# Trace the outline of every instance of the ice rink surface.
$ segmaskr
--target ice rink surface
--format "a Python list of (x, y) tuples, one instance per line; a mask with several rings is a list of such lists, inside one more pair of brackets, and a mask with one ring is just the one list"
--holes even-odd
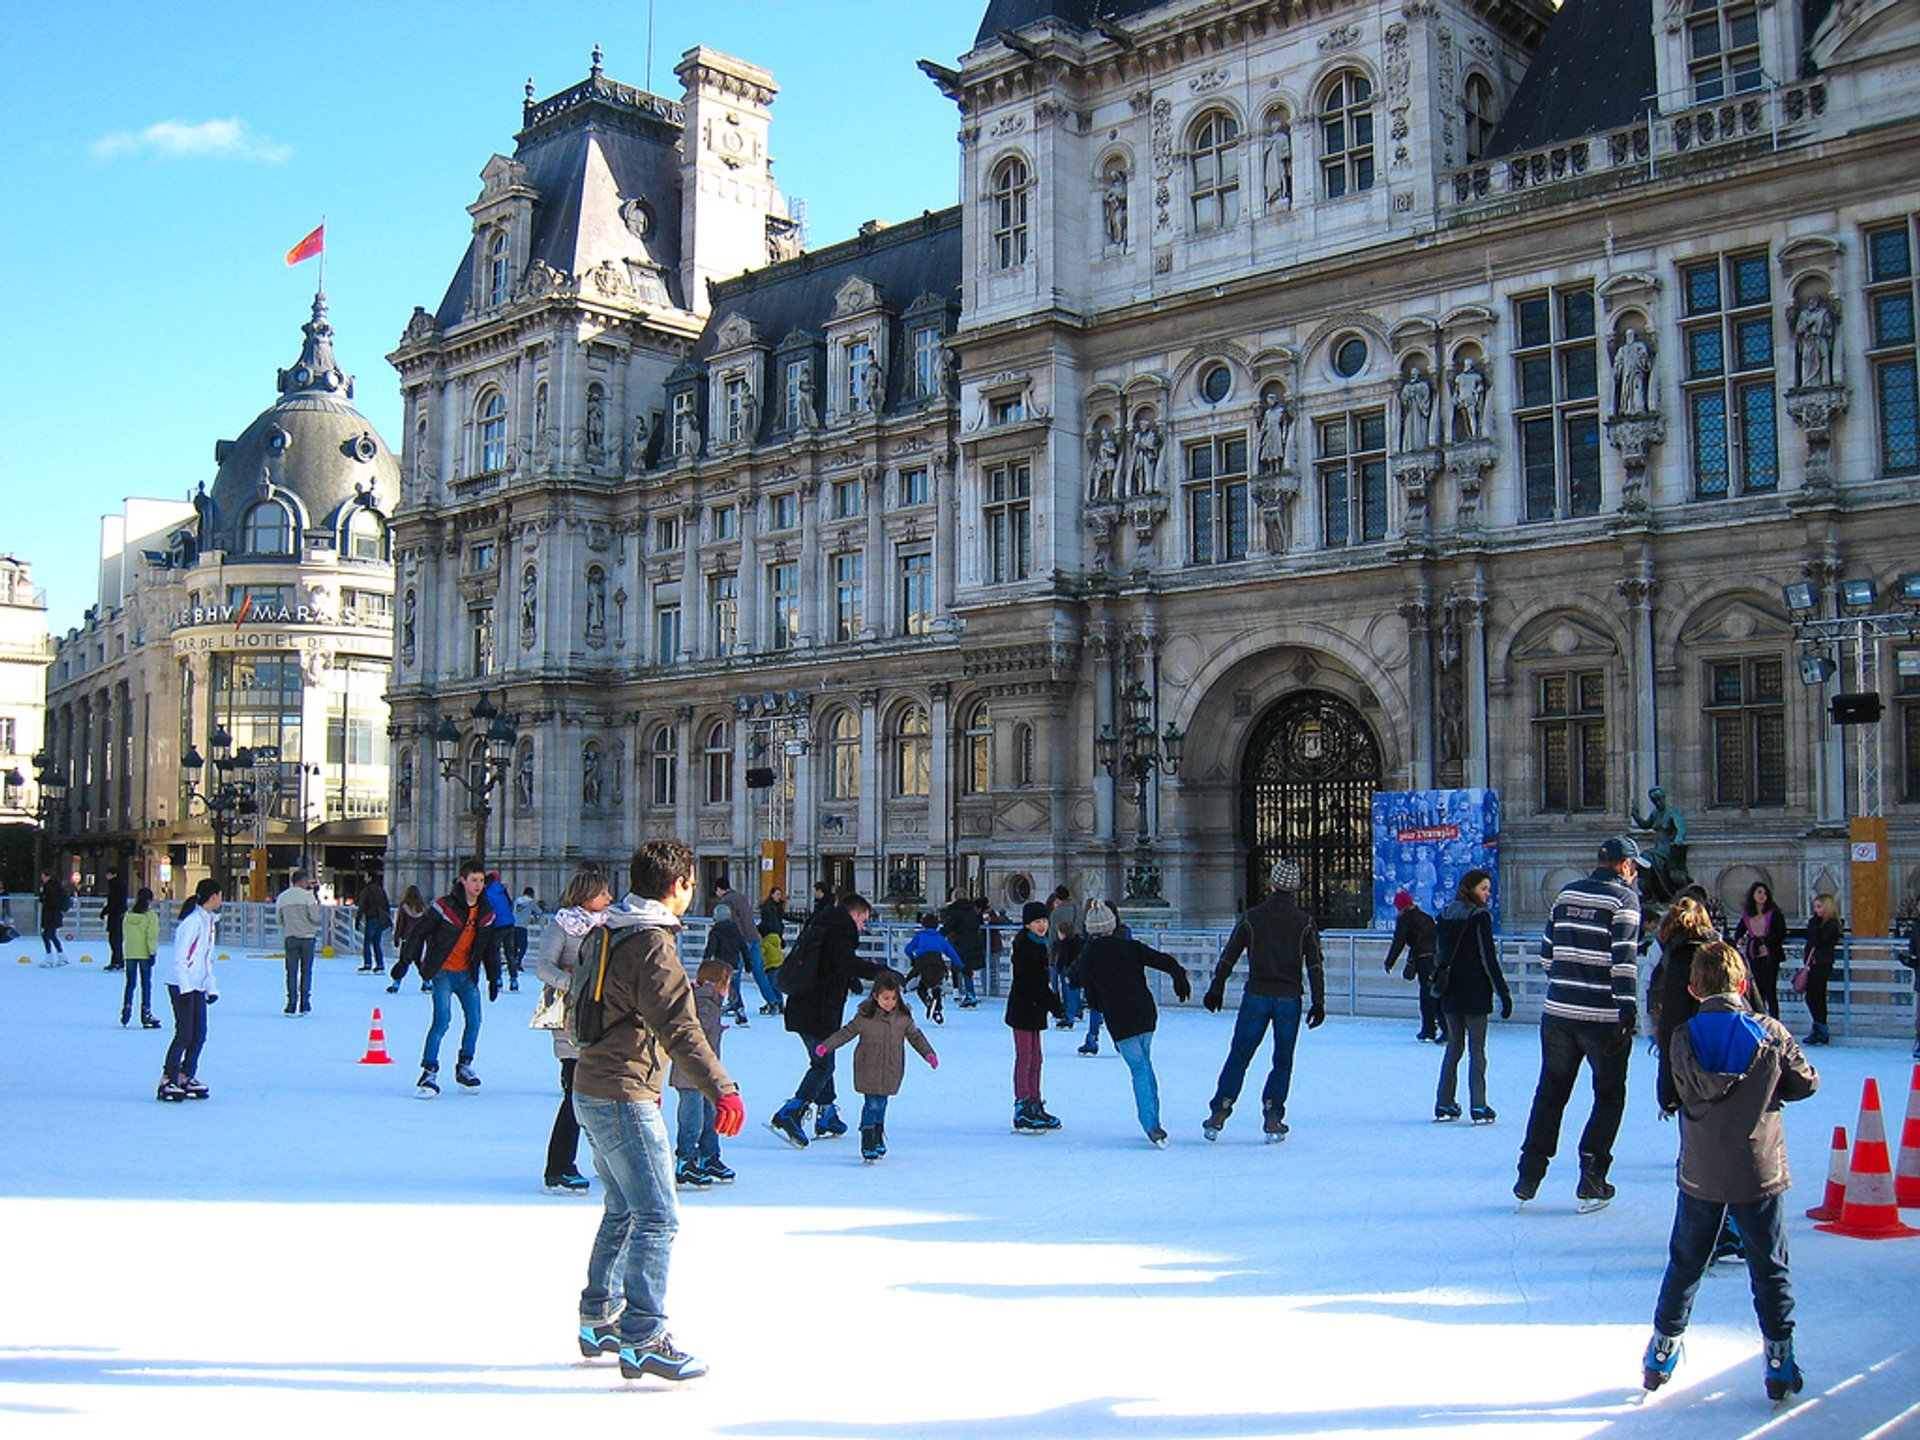
[[(691, 1385), (622, 1384), (612, 1363), (579, 1361), (574, 1308), (599, 1199), (548, 1196), (539, 1182), (558, 1081), (546, 1035), (527, 1030), (532, 988), (487, 1007), (476, 1063), (484, 1087), (421, 1103), (411, 1089), (429, 1002), (411, 982), (393, 997), (344, 957), (319, 961), (312, 1017), (287, 1019), (278, 959), (232, 955), (200, 1072), (212, 1100), (160, 1105), (153, 1094), (169, 1032), (118, 1026), (119, 985), (96, 942), (91, 963), (42, 970), (37, 940), (0, 948), (0, 1435), (16, 1436), (588, 1436), (995, 1440), (1029, 1437), (1491, 1436), (1514, 1440), (1920, 1435), (1920, 1239), (1871, 1243), (1816, 1233), (1801, 1213), (1820, 1198), (1832, 1125), (1854, 1126), (1864, 1077), (1878, 1076), (1897, 1147), (1912, 1069), (1903, 1048), (1861, 1045), (1815, 1051), (1822, 1092), (1788, 1109), (1799, 1358), (1810, 1384), (1797, 1407), (1778, 1416), (1762, 1394), (1760, 1348), (1742, 1266), (1707, 1277), (1676, 1381), (1643, 1405), (1637, 1377), (1672, 1213), (1675, 1130), (1655, 1117), (1651, 1059), (1637, 1052), (1609, 1210), (1577, 1216), (1573, 1151), (1588, 1092), (1576, 1090), (1555, 1168), (1526, 1214), (1509, 1194), (1539, 1053), (1532, 1025), (1494, 1025), (1490, 1128), (1430, 1122), (1438, 1048), (1414, 1041), (1411, 1022), (1335, 1018), (1301, 1039), (1286, 1144), (1260, 1143), (1257, 1064), (1238, 1112), (1216, 1145), (1199, 1132), (1232, 1023), (1191, 1006), (1165, 1009), (1155, 1048), (1171, 1148), (1156, 1152), (1139, 1134), (1123, 1062), (1075, 1055), (1080, 1034), (1048, 1033), (1044, 1093), (1065, 1129), (1042, 1137), (1010, 1133), (1011, 1042), (996, 1001), (926, 1028), (943, 1061), (934, 1073), (912, 1056), (879, 1165), (861, 1165), (855, 1135), (792, 1151), (762, 1126), (802, 1070), (801, 1047), (770, 1018), (727, 1033), (722, 1057), (745, 1092), (749, 1129), (724, 1149), (739, 1181), (684, 1197), (669, 1302), (673, 1334), (713, 1369)], [(359, 1066), (374, 1005), (383, 1008), (392, 1067)]]

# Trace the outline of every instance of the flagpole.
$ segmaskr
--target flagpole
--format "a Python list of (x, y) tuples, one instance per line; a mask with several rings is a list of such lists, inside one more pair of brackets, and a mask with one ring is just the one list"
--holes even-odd
[(324, 230), (327, 218), (323, 212), (322, 227), (323, 239), (319, 257), (320, 262), (319, 275), (319, 292), (323, 297), (325, 294), (325, 275), (326, 251), (324, 237)]

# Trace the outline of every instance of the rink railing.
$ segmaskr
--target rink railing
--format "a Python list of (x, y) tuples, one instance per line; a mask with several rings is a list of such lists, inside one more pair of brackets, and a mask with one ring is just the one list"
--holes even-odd
[[(1904, 937), (1850, 937), (1843, 941), (1840, 961), (1829, 988), (1830, 1027), (1837, 1038), (1911, 1039), (1915, 1034), (1915, 976), (1900, 962), (1908, 947)], [(1401, 979), (1398, 961), (1390, 974), (1383, 965), (1391, 936), (1376, 931), (1333, 931), (1322, 934), (1329, 1013), (1418, 1021), (1418, 999), (1414, 982)], [(1178, 959), (1188, 971), (1197, 1005), (1229, 933), (1227, 929), (1139, 926), (1135, 938)], [(1547, 978), (1538, 957), (1539, 935), (1534, 933), (1496, 937), (1500, 958), (1515, 1001), (1515, 1021), (1538, 1021)], [(277, 952), (282, 948), (277, 916), (272, 903), (228, 902), (220, 912), (219, 945), (230, 952)], [(868, 925), (861, 940), (862, 956), (906, 974), (905, 946), (918, 927), (909, 923), (877, 922)], [(101, 900), (82, 896), (64, 918), (62, 937), (82, 947), (99, 947), (98, 961), (105, 962), (105, 930)], [(331, 905), (317, 948), (358, 963), (362, 943), (352, 905)], [(988, 966), (976, 983), (983, 997), (1004, 996), (1009, 980), (1009, 951), (1018, 926), (992, 926)], [(1798, 1031), (1809, 1021), (1804, 1002), (1787, 983), (1798, 962), (1796, 946), (1778, 984), (1783, 1018)], [(37, 897), (12, 894), (7, 909), (23, 940), (37, 938)], [(679, 950), (688, 966), (698, 964), (711, 920), (688, 915)], [(1158, 1002), (1173, 1003), (1171, 978), (1153, 970), (1146, 973)], [(1227, 1006), (1237, 1005), (1247, 967), (1243, 958), (1227, 988)], [(178, 903), (161, 905), (161, 939), (170, 938)], [(382, 939), (389, 966), (398, 950), (390, 931)], [(799, 925), (789, 922), (786, 937), (790, 945)]]

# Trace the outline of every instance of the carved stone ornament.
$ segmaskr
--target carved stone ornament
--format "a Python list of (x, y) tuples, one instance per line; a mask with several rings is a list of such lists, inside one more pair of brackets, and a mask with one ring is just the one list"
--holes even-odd
[(1330, 53), (1341, 50), (1353, 48), (1359, 44), (1362, 38), (1362, 32), (1359, 26), (1350, 24), (1341, 24), (1333, 27), (1318, 40), (1318, 48), (1323, 53)]
[(1831, 495), (1835, 484), (1832, 451), (1833, 429), (1850, 407), (1850, 389), (1843, 384), (1814, 388), (1798, 388), (1787, 392), (1784, 402), (1789, 414), (1806, 434), (1808, 447), (1804, 488), (1809, 495)]
[(619, 212), (623, 222), (634, 237), (644, 242), (650, 238), (654, 225), (651, 208), (643, 198), (632, 198), (623, 202)]
[(1646, 482), (1646, 472), (1651, 460), (1652, 450), (1664, 441), (1664, 419), (1657, 414), (1637, 417), (1616, 417), (1605, 422), (1609, 441), (1621, 454), (1626, 470), (1620, 509), (1624, 514), (1644, 514), (1650, 507)]

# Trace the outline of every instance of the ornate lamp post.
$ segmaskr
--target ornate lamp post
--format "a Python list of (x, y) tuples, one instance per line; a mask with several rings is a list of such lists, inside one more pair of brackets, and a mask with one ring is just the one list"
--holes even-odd
[(1096, 759), (1109, 776), (1124, 776), (1133, 782), (1137, 824), (1133, 858), (1126, 877), (1125, 902), (1137, 905), (1165, 905), (1151, 830), (1150, 785), (1157, 771), (1177, 775), (1183, 757), (1184, 733), (1169, 721), (1163, 734), (1154, 733), (1153, 697), (1136, 677), (1122, 695), (1125, 714), (1120, 731), (1111, 724), (1103, 725), (1095, 738)]
[[(445, 716), (431, 732), (436, 757), (442, 778), (456, 783), (467, 793), (475, 823), (474, 857), (484, 864), (487, 826), (491, 811), (491, 793), (505, 785), (519, 736), (515, 728), (497, 709), (483, 692), (470, 710), (471, 734), (466, 737), (451, 716)], [(462, 754), (477, 740), (482, 748), (470, 768), (462, 769)]]
[(249, 824), (258, 806), (253, 775), (254, 753), (245, 746), (230, 754), (233, 739), (224, 726), (216, 725), (208, 737), (217, 782), (210, 788), (201, 788), (201, 776), (209, 761), (192, 745), (180, 763), (188, 775), (187, 807), (190, 813), (196, 806), (206, 815), (215, 835), (214, 876), (225, 893), (230, 890), (230, 850), (234, 836)]
[(69, 785), (65, 772), (57, 768), (49, 752), (43, 749), (32, 757), (37, 789), (34, 864), (34, 884), (38, 886), (45, 864), (44, 855), (50, 820), (63, 809)]

